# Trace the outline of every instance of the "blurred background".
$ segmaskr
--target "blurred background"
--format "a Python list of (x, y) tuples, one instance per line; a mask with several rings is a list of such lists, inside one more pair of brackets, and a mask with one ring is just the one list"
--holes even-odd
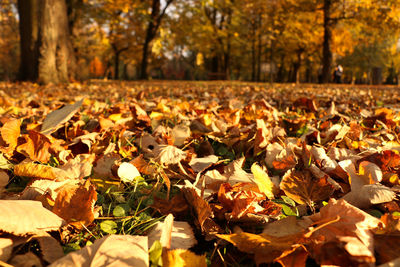
[[(398, 84), (400, 76), (400, 0), (394, 0), (19, 0), (0, 0), (0, 80), (25, 80), (54, 83), (92, 79), (136, 80), (151, 79), (182, 80), (234, 80), (268, 82), (324, 83), (333, 82), (360, 84)], [(335, 75), (339, 65), (342, 70), (338, 81)]]

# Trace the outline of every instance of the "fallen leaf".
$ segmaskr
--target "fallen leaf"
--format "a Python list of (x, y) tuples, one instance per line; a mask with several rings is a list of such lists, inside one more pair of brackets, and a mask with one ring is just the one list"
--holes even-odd
[(35, 236), (34, 239), (38, 241), (40, 248), (40, 250), (44, 260), (48, 263), (52, 263), (59, 259), (63, 257), (64, 255), (63, 249), (58, 240), (57, 240), (48, 234), (46, 235)]
[(186, 158), (186, 153), (178, 148), (174, 146), (169, 145), (165, 146), (166, 145), (160, 145), (159, 149), (159, 153), (157, 157), (156, 158), (161, 164), (166, 165), (176, 164), (180, 163), (180, 161)]
[(9, 145), (9, 151), (13, 151), (14, 150), (18, 143), (18, 138), (20, 134), (21, 120), (19, 119), (15, 119), (7, 122), (1, 127), (0, 131), (2, 139)]
[[(174, 221), (171, 234), (171, 240), (170, 249), (188, 249), (192, 247), (197, 244), (197, 240), (195, 239), (193, 231), (191, 227), (187, 222), (179, 221)], [(151, 230), (148, 235), (149, 241), (149, 246), (150, 248), (154, 241), (160, 240), (163, 227), (164, 223), (158, 222)]]
[(70, 178), (67, 172), (58, 168), (52, 167), (47, 165), (43, 165), (31, 162), (26, 162), (28, 163), (21, 163), (17, 165), (14, 166), (14, 174), (18, 176), (22, 176), (36, 178), (53, 180), (62, 181), (66, 179)]
[(31, 252), (28, 252), (28, 253), (17, 255), (10, 260), (10, 264), (13, 264), (10, 266), (19, 267), (23, 267), (30, 266), (41, 267), (43, 266), (38, 256)]
[(372, 205), (379, 204), (392, 201), (396, 196), (395, 192), (389, 188), (383, 185), (379, 184), (373, 184), (369, 185), (364, 185), (357, 189), (353, 189), (342, 198), (355, 207), (362, 209), (370, 208)]
[(188, 250), (178, 249), (174, 250), (171, 250), (163, 251), (163, 257), (162, 255), (163, 262), (163, 266), (168, 267), (177, 267), (186, 266), (191, 267), (189, 266), (198, 267), (205, 267), (207, 266), (206, 259), (206, 255), (197, 255), (194, 253)]
[(43, 122), (41, 129), (41, 133), (45, 135), (48, 135), (55, 131), (59, 128), (66, 122), (79, 110), (82, 105), (84, 99), (80, 99), (82, 100), (76, 102), (76, 103), (70, 105), (66, 105), (60, 109), (54, 111), (48, 114)]
[(55, 231), (65, 224), (64, 220), (55, 214), (44, 208), (39, 201), (21, 200), (0, 200), (0, 231), (22, 236), (32, 234), (39, 234), (46, 231)]
[[(315, 246), (312, 251), (315, 258), (322, 264), (327, 261), (328, 265), (333, 260), (330, 258), (325, 258), (327, 254), (321, 254), (321, 250), (323, 250), (323, 244), (327, 244), (330, 242), (340, 242), (344, 244), (345, 251), (352, 257), (361, 262), (370, 263), (375, 262), (373, 242), (373, 234), (372, 230), (376, 228), (380, 225), (380, 220), (351, 205), (344, 200), (340, 200), (330, 199), (328, 205), (321, 208), (320, 212), (309, 217), (313, 222), (317, 223), (320, 221), (324, 222), (338, 217), (338, 221), (330, 224), (314, 232), (312, 236), (313, 240), (315, 240)], [(323, 240), (323, 242), (319, 242), (316, 240)], [(330, 257), (335, 257), (335, 255), (330, 255)]]
[(49, 151), (51, 144), (50, 140), (44, 135), (35, 131), (31, 130), (29, 131), (28, 132), (29, 136), (25, 136), (26, 142), (27, 143), (22, 144), (17, 147), (17, 151), (24, 154), (28, 155), (31, 160), (46, 163), (50, 160), (51, 155)]
[(94, 266), (103, 267), (131, 267), (129, 266), (145, 267), (149, 267), (148, 246), (148, 239), (144, 236), (136, 236), (126, 235), (122, 236), (118, 235), (110, 235), (97, 240), (93, 244), (75, 252), (72, 252), (48, 266), (55, 267), (79, 266), (86, 267)]
[(126, 183), (132, 183), (136, 180), (134, 179), (137, 178), (141, 176), (141, 175), (137, 169), (133, 164), (125, 162), (123, 162), (118, 168), (117, 174), (118, 176), (121, 180), (122, 181)]
[(89, 225), (94, 219), (94, 205), (97, 199), (97, 194), (94, 187), (90, 182), (90, 180), (85, 180), (81, 184), (73, 185), (69, 184), (59, 189), (55, 203), (53, 208), (53, 212), (61, 217), (66, 220), (69, 224), (73, 225), (80, 230), (83, 226), (81, 225)]
[(305, 171), (289, 170), (284, 175), (280, 184), (280, 188), (284, 191), (286, 195), (295, 201), (300, 204), (306, 204), (312, 206), (312, 203), (328, 199), (334, 191), (334, 187), (327, 181), (327, 176), (320, 178), (313, 178), (311, 173), (305, 169)]
[(254, 176), (254, 180), (260, 190), (260, 192), (264, 193), (269, 199), (273, 199), (275, 198), (274, 193), (277, 189), (266, 172), (258, 165), (255, 163), (251, 166), (251, 170)]
[(175, 125), (173, 129), (172, 130), (171, 136), (174, 141), (174, 145), (178, 147), (182, 146), (184, 144), (185, 140), (191, 136), (190, 128), (188, 126), (182, 125)]
[(10, 238), (4, 237), (0, 237), (0, 262), (7, 262), (10, 258), (12, 254), (13, 248), (13, 240)]

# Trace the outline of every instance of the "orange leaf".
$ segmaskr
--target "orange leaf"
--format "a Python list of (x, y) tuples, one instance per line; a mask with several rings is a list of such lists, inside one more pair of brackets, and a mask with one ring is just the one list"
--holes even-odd
[(89, 225), (94, 219), (94, 205), (97, 199), (97, 194), (94, 187), (90, 182), (90, 180), (86, 180), (86, 181), (79, 185), (67, 185), (61, 188), (58, 194), (53, 208), (53, 212), (63, 218), (69, 223), (80, 229), (82, 228), (82, 224)]
[[(306, 251), (302, 244), (307, 240), (302, 232), (296, 234), (279, 237), (273, 236), (268, 235), (263, 233), (258, 235), (256, 234), (243, 232), (227, 235), (223, 235), (217, 234), (218, 237), (227, 241), (231, 243), (235, 246), (240, 250), (244, 252), (254, 254), (257, 265), (264, 263), (271, 263), (278, 259), (286, 257), (292, 253), (296, 251), (297, 248), (302, 248), (304, 252)], [(302, 255), (303, 256), (299, 258), (304, 258), (306, 256)], [(297, 266), (305, 266), (300, 264)]]
[(49, 161), (51, 155), (49, 151), (51, 144), (50, 140), (44, 135), (35, 131), (32, 130), (28, 132), (30, 136), (25, 136), (25, 138), (27, 142), (19, 146), (18, 146), (17, 150), (22, 153), (24, 152), (28, 155), (31, 160), (35, 161), (39, 161), (45, 163)]
[(0, 131), (2, 139), (9, 145), (9, 149), (12, 150), (17, 146), (18, 136), (19, 138), (20, 132), (21, 121), (20, 119), (16, 119), (7, 122), (4, 124)]
[(334, 188), (327, 180), (327, 176), (320, 178), (313, 178), (311, 173), (307, 169), (302, 172), (295, 170), (290, 170), (286, 172), (280, 184), (281, 189), (285, 192), (285, 194), (300, 204), (306, 204), (311, 205), (312, 202), (326, 200), (330, 197), (334, 190)]

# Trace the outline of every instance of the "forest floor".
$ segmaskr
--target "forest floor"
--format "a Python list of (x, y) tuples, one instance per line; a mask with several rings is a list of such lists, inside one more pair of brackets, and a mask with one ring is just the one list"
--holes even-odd
[(27, 262), (41, 266), (66, 266), (70, 264), (105, 266), (111, 261), (128, 266), (207, 266), (253, 266), (257, 264), (272, 264), (290, 266), (400, 264), (400, 202), (397, 197), (400, 190), (400, 88), (393, 86), (289, 84), (276, 84), (233, 82), (180, 82), (176, 81), (114, 82), (97, 80), (81, 84), (39, 86), (31, 83), (0, 83), (0, 264), (19, 266)]

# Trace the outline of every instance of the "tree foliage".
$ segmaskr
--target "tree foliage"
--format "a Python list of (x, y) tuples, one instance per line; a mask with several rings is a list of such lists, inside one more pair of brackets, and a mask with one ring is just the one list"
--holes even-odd
[[(333, 67), (338, 63), (344, 66), (344, 80), (348, 82), (372, 82), (375, 70), (380, 70), (390, 83), (396, 82), (400, 67), (398, 48), (400, 3), (395, 0), (266, 0), (167, 0), (75, 0), (67, 1), (68, 21), (75, 55), (77, 59), (80, 79), (107, 77), (115, 79), (159, 78), (176, 79), (231, 79), (278, 82), (307, 82), (330, 81)], [(0, 59), (5, 66), (18, 56), (18, 48), (16, 30), (18, 19), (14, 0), (1, 2), (1, 23), (6, 26), (0, 29), (2, 35)], [(15, 77), (16, 69), (15, 65), (1, 70), (2, 78)], [(95, 57), (102, 63), (104, 72), (91, 72), (90, 67)]]

